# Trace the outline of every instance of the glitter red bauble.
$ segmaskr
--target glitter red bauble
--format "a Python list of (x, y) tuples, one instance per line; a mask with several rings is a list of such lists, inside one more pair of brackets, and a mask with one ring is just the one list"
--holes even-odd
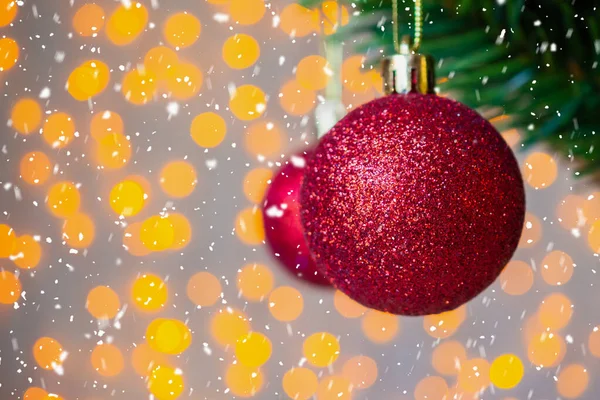
[(285, 268), (302, 280), (321, 285), (330, 285), (329, 281), (317, 271), (317, 267), (309, 251), (300, 217), (300, 207), (299, 200), (300, 190), (303, 180), (307, 154), (305, 153), (292, 156), (274, 176), (266, 192), (263, 207), (263, 216), (266, 239), (268, 245), (274, 255)]
[(388, 96), (370, 102), (352, 111), (321, 139), (308, 163), (301, 193), (302, 218), (309, 246), (319, 266), (338, 289), (365, 306), (394, 314), (411, 315), (435, 314), (453, 309), (475, 297), (494, 281), (511, 257), (518, 244), (524, 220), (525, 200), (523, 183), (516, 160), (509, 147), (494, 127), (474, 111), (457, 102), (434, 95), (410, 94)]

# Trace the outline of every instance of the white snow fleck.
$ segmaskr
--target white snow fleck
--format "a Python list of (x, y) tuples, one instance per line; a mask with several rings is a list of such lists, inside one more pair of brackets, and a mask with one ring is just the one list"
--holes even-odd
[(304, 157), (293, 155), (290, 160), (290, 161), (292, 164), (294, 166), (298, 168), (304, 168), (306, 164), (306, 161)]
[(46, 87), (44, 87), (41, 91), (39, 95), (39, 98), (42, 99), (47, 99), (50, 97), (51, 93), (51, 92), (50, 88)]
[(213, 17), (214, 20), (219, 23), (224, 23), (229, 21), (229, 16), (228, 14), (220, 13), (215, 13)]
[(64, 61), (65, 57), (65, 52), (61, 51), (57, 51), (55, 54), (54, 59), (57, 63), (61, 63)]
[(206, 160), (205, 164), (209, 170), (213, 169), (217, 167), (217, 160), (215, 159), (208, 159), (210, 160)]
[(276, 205), (273, 205), (265, 210), (266, 215), (269, 217), (276, 218), (280, 218), (282, 217), (284, 213), (283, 210)]
[(168, 114), (168, 120), (171, 120), (172, 116), (177, 116), (179, 112), (180, 108), (179, 104), (176, 102), (169, 102), (166, 107)]

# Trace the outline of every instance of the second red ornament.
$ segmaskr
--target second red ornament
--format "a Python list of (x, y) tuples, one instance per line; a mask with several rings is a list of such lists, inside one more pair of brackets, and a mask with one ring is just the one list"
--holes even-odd
[(263, 206), (263, 217), (267, 244), (272, 253), (287, 271), (295, 275), (301, 280), (320, 285), (330, 285), (329, 281), (319, 271), (309, 251), (304, 235), (304, 230), (300, 218), (300, 207), (299, 200), (300, 190), (303, 180), (308, 154), (306, 152), (292, 155), (286, 162), (274, 175), (265, 195)]

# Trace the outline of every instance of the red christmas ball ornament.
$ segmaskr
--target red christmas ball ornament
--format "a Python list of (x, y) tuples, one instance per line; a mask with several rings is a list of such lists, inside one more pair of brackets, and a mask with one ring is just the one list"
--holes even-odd
[(329, 281), (319, 271), (310, 253), (304, 236), (304, 232), (300, 217), (300, 208), (299, 197), (304, 175), (308, 153), (292, 155), (287, 162), (275, 174), (266, 192), (262, 210), (265, 230), (266, 241), (273, 254), (284, 267), (299, 278), (305, 281), (320, 285), (330, 285)]
[[(525, 198), (522, 178), (512, 151), (495, 128), (476, 112), (457, 102), (433, 94), (433, 75), (421, 76), (411, 66), (403, 78), (398, 74), (384, 75), (390, 95), (370, 102), (352, 111), (322, 138), (308, 162), (301, 194), (302, 218), (309, 246), (319, 266), (334, 286), (365, 306), (394, 314), (409, 315), (435, 314), (456, 308), (479, 294), (495, 280), (510, 259), (518, 244), (525, 215)], [(403, 94), (397, 89), (406, 85), (411, 93)]]

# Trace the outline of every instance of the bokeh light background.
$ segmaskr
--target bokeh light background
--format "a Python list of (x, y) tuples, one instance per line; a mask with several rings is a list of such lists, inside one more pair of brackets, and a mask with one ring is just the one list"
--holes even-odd
[[(259, 209), (265, 186), (285, 155), (315, 141), (314, 109), (332, 76), (327, 62), (321, 55), (323, 38), (351, 19), (352, 10), (330, 1), (313, 11), (284, 0), (212, 0), (84, 1), (0, 0), (0, 103), (2, 115), (0, 189), (0, 399), (63, 400), (138, 399), (223, 399), (251, 397), (262, 399), (455, 399), (515, 399), (596, 398), (600, 338), (596, 288), (600, 230), (600, 192), (592, 181), (576, 178), (577, 164), (542, 148), (520, 151), (518, 130), (502, 132), (517, 153), (527, 185), (528, 215), (519, 250), (498, 281), (469, 304), (453, 312), (422, 318), (401, 318), (364, 309), (335, 290), (312, 287), (287, 274), (267, 252)], [(344, 104), (350, 109), (380, 94), (381, 81), (376, 72), (361, 70), (362, 58), (347, 47), (342, 70)]]

